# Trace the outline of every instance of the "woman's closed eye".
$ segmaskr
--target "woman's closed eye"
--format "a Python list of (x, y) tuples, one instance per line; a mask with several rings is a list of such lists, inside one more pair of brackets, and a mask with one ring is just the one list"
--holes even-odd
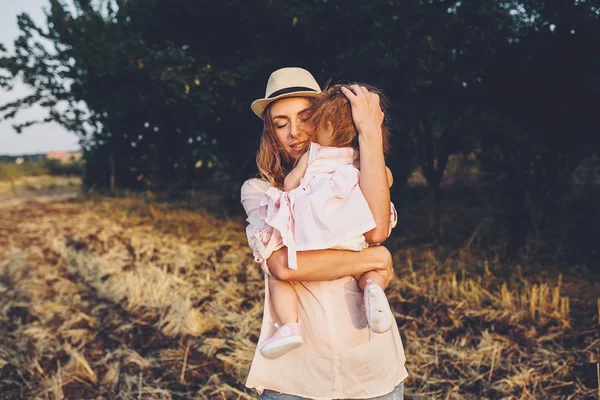
[(311, 118), (310, 109), (305, 109), (298, 113), (298, 116), (301, 121), (306, 121)]
[(280, 129), (286, 126), (288, 124), (287, 123), (280, 125), (276, 125), (276, 127)]

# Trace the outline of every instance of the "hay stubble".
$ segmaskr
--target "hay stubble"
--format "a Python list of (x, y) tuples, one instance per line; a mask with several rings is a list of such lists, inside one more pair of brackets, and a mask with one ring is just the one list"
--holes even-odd
[[(242, 386), (252, 358), (260, 327), (264, 289), (262, 275), (253, 262), (244, 234), (243, 219), (218, 219), (205, 212), (195, 212), (132, 200), (106, 200), (99, 202), (66, 202), (49, 205), (33, 202), (5, 210), (0, 215), (0, 357), (0, 390), (10, 398), (71, 399), (81, 398), (164, 399), (187, 398), (257, 398)], [(597, 310), (581, 319), (573, 314), (573, 297), (565, 295), (561, 278), (543, 282), (523, 278), (518, 274), (508, 279), (496, 276), (500, 266), (466, 252), (458, 252), (450, 262), (432, 250), (401, 249), (395, 254), (396, 278), (387, 290), (405, 347), (409, 372), (406, 388), (409, 395), (430, 398), (594, 398), (597, 394), (597, 366), (600, 350)], [(466, 272), (468, 264), (484, 265), (480, 273)]]

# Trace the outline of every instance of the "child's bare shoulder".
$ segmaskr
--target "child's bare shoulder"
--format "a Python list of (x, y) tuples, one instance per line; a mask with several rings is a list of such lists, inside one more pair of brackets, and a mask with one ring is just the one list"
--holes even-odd
[(309, 152), (305, 152), (300, 158), (298, 162), (299, 164), (301, 163), (306, 164), (308, 161), (309, 156)]
[(298, 160), (294, 168), (294, 170), (298, 171), (302, 171), (307, 167), (308, 163), (309, 156), (309, 152), (305, 152)]

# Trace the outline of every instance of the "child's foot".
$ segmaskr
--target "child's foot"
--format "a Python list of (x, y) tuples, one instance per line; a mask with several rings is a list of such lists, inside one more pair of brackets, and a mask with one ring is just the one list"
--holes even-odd
[(292, 350), (301, 346), (304, 342), (300, 330), (299, 323), (290, 323), (280, 326), (276, 322), (277, 331), (273, 336), (265, 341), (261, 346), (259, 350), (264, 357), (270, 359), (274, 359), (284, 355)]
[(387, 332), (391, 328), (394, 321), (393, 315), (387, 298), (382, 288), (369, 279), (364, 290), (364, 299), (367, 321), (372, 331), (379, 333)]

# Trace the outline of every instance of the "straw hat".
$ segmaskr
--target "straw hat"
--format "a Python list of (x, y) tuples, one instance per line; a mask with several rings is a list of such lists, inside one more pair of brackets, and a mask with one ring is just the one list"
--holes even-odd
[(271, 74), (267, 83), (265, 97), (254, 101), (250, 106), (253, 112), (262, 119), (262, 115), (266, 107), (272, 102), (281, 98), (294, 97), (318, 97), (321, 93), (321, 89), (313, 76), (307, 70), (296, 67), (287, 67), (276, 70)]

